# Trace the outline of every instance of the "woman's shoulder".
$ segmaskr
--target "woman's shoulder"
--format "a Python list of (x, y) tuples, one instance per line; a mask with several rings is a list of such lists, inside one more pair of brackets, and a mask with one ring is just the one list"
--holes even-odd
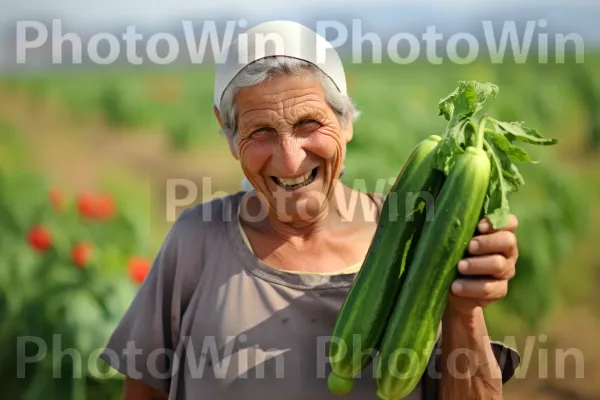
[(173, 223), (163, 242), (161, 251), (181, 259), (190, 259), (187, 255), (191, 253), (200, 255), (207, 246), (213, 246), (219, 242), (228, 241), (227, 230), (227, 225), (235, 221), (238, 206), (240, 199), (240, 192), (201, 202), (183, 210)]
[(209, 269), (208, 265), (227, 252), (229, 240), (229, 223), (235, 220), (240, 193), (234, 193), (203, 202), (185, 209), (175, 220), (165, 238), (155, 259), (156, 268), (164, 275), (166, 280), (183, 291), (182, 295), (187, 301), (203, 274)]
[(240, 191), (235, 193), (213, 198), (190, 207), (183, 211), (176, 220), (172, 227), (179, 231), (187, 231), (191, 229), (197, 232), (201, 232), (208, 229), (212, 229), (221, 225), (234, 221), (237, 215), (237, 209), (244, 191)]

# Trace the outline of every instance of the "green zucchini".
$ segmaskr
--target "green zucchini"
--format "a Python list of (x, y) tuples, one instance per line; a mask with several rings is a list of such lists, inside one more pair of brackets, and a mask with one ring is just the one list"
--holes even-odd
[(435, 157), (435, 148), (441, 140), (441, 136), (433, 135), (417, 144), (388, 194), (382, 208), (377, 228), (364, 262), (343, 304), (335, 324), (329, 351), (329, 358), (332, 370), (328, 378), (328, 387), (333, 394), (344, 394), (351, 391), (355, 377), (371, 362), (378, 349), (404, 278), (405, 265), (409, 265), (412, 254), (411, 243), (417, 243), (422, 227), (431, 207), (425, 207), (425, 203), (431, 203), (440, 189), (445, 179), (444, 173), (433, 168)]
[(435, 345), (439, 325), (446, 306), (451, 285), (457, 275), (457, 266), (473, 236), (480, 217), (491, 174), (491, 161), (479, 142), (477, 147), (467, 147), (463, 154), (458, 155), (436, 199), (434, 216), (433, 220), (426, 221), (411, 264), (386, 330), (377, 361), (377, 394), (380, 399), (393, 400), (405, 398), (414, 390), (426, 369), (429, 358)]

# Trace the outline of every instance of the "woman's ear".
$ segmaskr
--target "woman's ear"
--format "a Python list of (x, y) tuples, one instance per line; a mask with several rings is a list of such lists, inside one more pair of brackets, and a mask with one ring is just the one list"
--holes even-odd
[(237, 147), (237, 144), (234, 138), (227, 137), (227, 139), (230, 151), (233, 157), (237, 160), (239, 160), (239, 155)]
[(223, 126), (223, 124), (221, 116), (219, 111), (215, 104), (214, 106), (213, 104), (213, 112), (218, 122), (220, 127), (222, 128)]
[[(227, 134), (226, 137), (230, 151), (233, 157), (237, 160), (239, 160), (239, 156), (237, 146), (235, 139), (230, 137)], [(221, 128), (222, 130), (223, 126), (223, 123), (222, 118), (219, 111), (216, 106), (213, 106), (213, 111), (216, 117)]]
[(346, 122), (344, 127), (343, 128), (344, 135), (346, 143), (348, 143), (352, 140), (353, 134), (353, 118), (351, 114), (347, 122)]

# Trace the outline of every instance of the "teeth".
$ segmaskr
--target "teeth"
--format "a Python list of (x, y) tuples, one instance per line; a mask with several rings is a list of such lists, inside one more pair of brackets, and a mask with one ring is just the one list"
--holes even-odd
[(290, 179), (279, 178), (275, 178), (276, 182), (281, 186), (288, 189), (293, 189), (308, 185), (313, 181), (312, 170), (296, 178)]
[(301, 184), (308, 180), (311, 176), (311, 172), (309, 172), (299, 177), (292, 179), (288, 179), (278, 178), (278, 180), (281, 184), (286, 185), (294, 185)]

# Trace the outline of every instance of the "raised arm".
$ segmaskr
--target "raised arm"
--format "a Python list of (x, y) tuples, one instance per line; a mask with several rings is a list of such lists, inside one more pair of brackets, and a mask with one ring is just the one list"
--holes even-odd
[(491, 303), (503, 298), (507, 294), (509, 280), (514, 277), (518, 253), (517, 241), (514, 232), (519, 224), (515, 216), (511, 216), (510, 225), (499, 231), (493, 230), (487, 220), (481, 222), (479, 229), (480, 234), (474, 237), (469, 246), (469, 256), (460, 262), (458, 268), (463, 277), (453, 283), (452, 292), (442, 321), (441, 360), (442, 373), (441, 400), (475, 400), (483, 398), (491, 400), (503, 400), (502, 387), (502, 372), (495, 360), (484, 317), (483, 308)]

